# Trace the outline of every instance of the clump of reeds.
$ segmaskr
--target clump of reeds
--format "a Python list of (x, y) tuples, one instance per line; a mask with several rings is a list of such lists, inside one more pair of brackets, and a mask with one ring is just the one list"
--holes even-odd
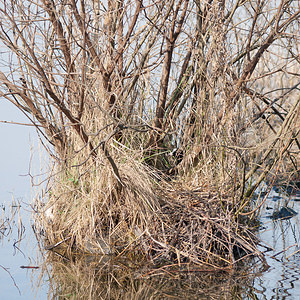
[(25, 4), (21, 1), (5, 1), (1, 10), (0, 42), (14, 58), (0, 72), (1, 96), (11, 102), (26, 115), (37, 129), (41, 141), (53, 159), (53, 165), (43, 202), (37, 205), (37, 223), (45, 238), (45, 249), (54, 249), (59, 245), (64, 245), (71, 251), (91, 252), (121, 256), (130, 254), (154, 264), (166, 263), (181, 264), (191, 262), (218, 269), (231, 268), (242, 257), (261, 255), (256, 249), (256, 240), (249, 231), (249, 217), (255, 214), (262, 205), (251, 200), (254, 190), (269, 176), (277, 176), (289, 160), (294, 173), (299, 174), (299, 120), (300, 100), (298, 95), (297, 56), (294, 52), (298, 44), (299, 14), (296, 4), (283, 1), (278, 6), (269, 1), (257, 4), (235, 1), (225, 4), (219, 1), (150, 1), (146, 5), (141, 1), (109, 1), (105, 3), (86, 0), (79, 3), (73, 0), (67, 3), (54, 0), (40, 0), (36, 3)]
[(120, 171), (117, 177), (104, 157), (90, 164), (87, 173), (86, 165), (76, 168), (78, 173), (61, 172), (59, 176), (53, 177), (44, 207), (39, 208), (40, 212), (38, 222), (46, 235), (45, 245), (46, 249), (54, 249), (58, 246), (63, 246), (71, 252), (98, 253), (120, 256), (135, 256), (137, 260), (147, 261), (151, 264), (158, 266), (162, 264), (186, 264), (190, 262), (218, 270), (227, 270), (232, 268), (241, 258), (255, 255), (262, 256), (256, 249), (257, 240), (247, 227), (247, 223), (241, 225), (238, 210), (241, 205), (241, 199), (236, 198), (235, 192), (225, 189), (226, 185), (219, 181), (220, 187), (209, 185), (206, 178), (202, 186), (196, 183), (195, 174), (193, 174), (194, 181), (188, 176), (175, 180), (158, 174), (154, 169), (139, 162), (136, 157), (132, 158), (128, 152), (120, 150), (114, 157)]

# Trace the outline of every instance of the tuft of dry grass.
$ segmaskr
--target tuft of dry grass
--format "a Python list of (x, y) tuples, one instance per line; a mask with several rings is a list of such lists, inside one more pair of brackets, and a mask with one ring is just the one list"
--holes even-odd
[[(242, 198), (232, 189), (226, 190), (227, 185), (218, 178), (212, 178), (213, 174), (206, 173), (211, 179), (211, 185), (207, 176), (203, 181), (204, 167), (191, 174), (171, 180), (168, 176), (159, 175), (156, 169), (139, 162), (134, 151), (135, 157), (130, 157), (130, 152), (118, 149), (118, 153), (114, 153), (115, 161), (120, 171), (118, 178), (109, 163), (105, 159), (93, 162), (88, 168), (84, 165), (62, 172), (52, 178), (45, 205), (38, 208), (37, 222), (45, 234), (45, 248), (50, 250), (64, 246), (70, 253), (99, 253), (113, 255), (117, 257), (134, 257), (138, 261), (147, 262), (155, 267), (164, 264), (184, 264), (191, 263), (219, 270), (230, 270), (243, 259), (253, 256), (264, 257), (256, 249), (257, 240), (249, 228), (247, 222), (242, 222), (238, 212)], [(113, 144), (111, 151), (115, 150), (117, 144)], [(212, 185), (217, 180), (218, 186)], [(202, 179), (202, 185), (198, 182)]]

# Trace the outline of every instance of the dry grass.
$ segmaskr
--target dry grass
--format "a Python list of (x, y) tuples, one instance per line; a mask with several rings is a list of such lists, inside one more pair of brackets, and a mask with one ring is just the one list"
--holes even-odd
[[(157, 170), (137, 161), (137, 157), (130, 157), (128, 152), (118, 149), (118, 153), (114, 153), (115, 162), (120, 170), (120, 178), (116, 177), (109, 163), (104, 157), (90, 164), (87, 172), (86, 165), (70, 169), (52, 178), (45, 206), (38, 209), (37, 222), (46, 234), (46, 249), (52, 249), (63, 245), (72, 253), (80, 252), (91, 253), (113, 254), (118, 257), (128, 256), (158, 266), (162, 264), (180, 264), (192, 263), (216, 270), (229, 270), (235, 267), (242, 257), (257, 256), (263, 259), (256, 247), (257, 241), (249, 229), (248, 224), (242, 221), (238, 214), (238, 210), (243, 203), (243, 198), (235, 190), (228, 189), (228, 182), (221, 182), (221, 176), (214, 177), (209, 171), (204, 178), (203, 171), (210, 166), (203, 167), (191, 174), (175, 178), (159, 175)], [(110, 150), (116, 149), (116, 143)], [(218, 187), (212, 183), (218, 181)]]

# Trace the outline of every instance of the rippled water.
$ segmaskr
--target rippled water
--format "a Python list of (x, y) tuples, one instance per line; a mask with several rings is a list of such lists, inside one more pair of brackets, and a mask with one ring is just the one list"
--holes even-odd
[(32, 274), (31, 270), (19, 268), (22, 266), (30, 266), (39, 264), (38, 258), (39, 248), (29, 222), (30, 216), (30, 206), (24, 203), (24, 198), (20, 198), (12, 201), (13, 206), (6, 204), (1, 204), (0, 223), (0, 279), (0, 299), (34, 299), (36, 294), (37, 299), (47, 299), (48, 287), (39, 286), (41, 287), (35, 290), (34, 286), (37, 281), (39, 275), (37, 272)]
[[(165, 277), (163, 275), (150, 278), (137, 279), (136, 274), (118, 275), (114, 271), (110, 273), (109, 282), (106, 275), (102, 278), (99, 274), (101, 259), (96, 260), (96, 265), (90, 262), (86, 264), (88, 258), (79, 263), (71, 261), (61, 262), (51, 267), (58, 270), (50, 282), (46, 270), (21, 269), (20, 266), (45, 266), (45, 263), (38, 259), (41, 253), (30, 226), (28, 210), (29, 206), (21, 199), (17, 201), (12, 209), (14, 216), (6, 225), (6, 229), (1, 229), (2, 236), (1, 263), (0, 299), (34, 299), (46, 299), (49, 291), (50, 299), (54, 295), (58, 285), (62, 285), (64, 290), (69, 292), (68, 297), (76, 297), (73, 293), (73, 285), (78, 287), (78, 282), (88, 285), (98, 272), (97, 283), (100, 294), (111, 299), (222, 299), (300, 299), (300, 250), (299, 243), (300, 237), (299, 214), (289, 219), (283, 220), (273, 220), (269, 217), (282, 207), (287, 206), (300, 214), (300, 193), (286, 194), (276, 188), (265, 196), (264, 209), (261, 218), (261, 227), (257, 235), (265, 245), (259, 249), (264, 252), (269, 267), (266, 271), (259, 273), (254, 273), (250, 276), (248, 272), (250, 269), (258, 270), (253, 262), (248, 266), (237, 276), (229, 274), (224, 275), (220, 274), (183, 275), (179, 276), (174, 275)], [(12, 214), (7, 205), (2, 204), (2, 218)], [(68, 276), (74, 279), (70, 282), (65, 280)], [(85, 292), (91, 292), (87, 286)], [(102, 265), (107, 265), (107, 259)], [(90, 288), (95, 292), (95, 286)], [(38, 278), (43, 275), (41, 282)], [(119, 270), (123, 267), (118, 266)]]
[[(266, 252), (266, 258), (270, 268), (260, 276), (255, 277), (254, 286), (258, 299), (300, 299), (300, 223), (300, 195), (299, 191), (291, 194), (285, 193), (278, 188), (274, 188), (267, 197), (264, 210), (261, 219), (263, 228), (259, 231), (259, 236), (262, 241), (269, 245), (272, 250)], [(289, 219), (277, 220), (273, 220), (269, 218), (274, 212), (284, 206), (290, 207), (299, 214)]]

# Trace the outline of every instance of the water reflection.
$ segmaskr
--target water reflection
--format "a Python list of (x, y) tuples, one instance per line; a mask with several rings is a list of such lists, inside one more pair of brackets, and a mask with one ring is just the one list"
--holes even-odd
[(32, 269), (21, 268), (21, 266), (28, 266), (37, 265), (36, 257), (38, 255), (36, 247), (37, 242), (35, 238), (32, 234), (29, 219), (30, 214), (29, 207), (24, 204), (24, 199), (16, 199), (10, 204), (1, 204), (0, 225), (0, 239), (1, 243), (0, 254), (0, 273), (1, 277), (0, 286), (0, 299), (34, 299), (34, 295), (37, 295), (36, 299), (46, 299), (46, 293), (44, 287), (38, 289), (32, 290), (32, 282), (36, 282), (36, 277), (37, 273), (31, 271)]
[[(253, 285), (262, 291), (259, 299), (299, 299), (300, 289), (300, 249), (299, 245), (300, 237), (300, 232), (299, 219), (300, 207), (298, 197), (300, 192), (295, 189), (291, 189), (287, 192), (277, 187), (268, 194), (265, 204), (265, 210), (262, 217), (263, 229), (258, 233), (261, 240), (268, 244), (271, 250), (266, 253), (267, 262), (270, 266), (269, 270), (256, 278)], [(288, 207), (299, 213), (288, 219), (271, 220), (270, 217), (283, 207)]]
[(71, 259), (64, 257), (59, 253), (50, 251), (47, 255), (47, 259), (45, 263), (50, 266), (49, 271), (45, 267), (44, 272), (49, 272), (46, 276), (50, 275), (50, 290), (52, 299), (242, 299), (246, 296), (250, 299), (256, 299), (256, 291), (252, 288), (254, 279), (257, 273), (252, 262), (250, 271), (248, 266), (244, 266), (238, 273), (208, 272), (198, 272), (196, 267), (188, 272), (179, 272), (172, 267), (159, 269), (155, 271), (146, 269), (142, 267), (137, 268), (136, 264), (127, 260), (122, 260), (107, 256), (88, 256), (74, 257)]

